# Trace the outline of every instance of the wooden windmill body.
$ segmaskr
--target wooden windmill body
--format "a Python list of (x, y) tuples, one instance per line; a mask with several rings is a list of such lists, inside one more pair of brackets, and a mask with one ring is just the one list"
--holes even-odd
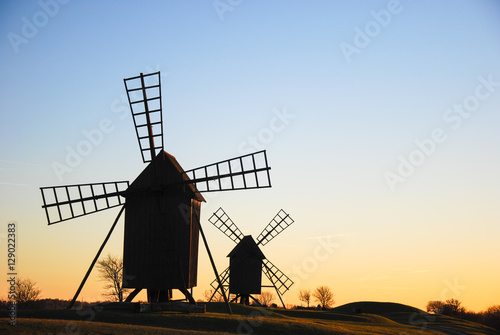
[(123, 288), (135, 288), (126, 300), (130, 301), (143, 289), (148, 289), (148, 301), (170, 301), (173, 288), (180, 290), (190, 302), (195, 303), (188, 289), (197, 286), (198, 242), (201, 234), (215, 273), (217, 274), (200, 222), (201, 203), (206, 201), (200, 192), (222, 191), (271, 187), (266, 151), (261, 151), (237, 157), (185, 171), (174, 157), (163, 150), (163, 132), (160, 72), (124, 79), (137, 137), (143, 162), (148, 164), (141, 174), (129, 185), (129, 181), (109, 182), (45, 187), (41, 188), (43, 204), (49, 225), (115, 207), (121, 208), (105, 239), (93, 260), (69, 307), (73, 305), (123, 212), (125, 211)]
[[(184, 171), (173, 156), (165, 152), (160, 152), (157, 156), (129, 187), (125, 193), (127, 208), (125, 215), (124, 246), (124, 276), (123, 288), (146, 288), (153, 292), (158, 292), (164, 290), (178, 289), (182, 291), (197, 286), (197, 272), (200, 206), (205, 200), (192, 184), (182, 185)], [(180, 185), (164, 192), (159, 191), (147, 192), (141, 191), (154, 189), (155, 185)]]
[(230, 258), (229, 272), (230, 270), (229, 293), (246, 296), (253, 294), (261, 294), (262, 280), (262, 274), (263, 260), (266, 258), (251, 236), (248, 235), (243, 237), (231, 252), (226, 256)]
[[(240, 297), (240, 303), (249, 305), (250, 299), (257, 301), (252, 295), (257, 294), (261, 294), (261, 287), (271, 287), (275, 289), (284, 308), (286, 308), (281, 296), (293, 285), (293, 281), (289, 278), (273, 264), (269, 261), (259, 248), (259, 245), (265, 245), (294, 222), (292, 218), (285, 212), (281, 209), (259, 235), (256, 241), (249, 235), (245, 236), (228, 216), (222, 208), (219, 208), (208, 220), (238, 245), (227, 255), (230, 259), (230, 265), (220, 275), (220, 283), (215, 279), (210, 285), (215, 289), (212, 298), (219, 289), (223, 292), (227, 291), (235, 296), (231, 301), (235, 301)], [(271, 283), (271, 285), (262, 286), (262, 273), (264, 273)]]

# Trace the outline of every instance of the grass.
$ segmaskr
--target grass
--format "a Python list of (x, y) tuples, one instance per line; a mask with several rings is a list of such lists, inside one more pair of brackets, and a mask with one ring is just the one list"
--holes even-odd
[(361, 309), (363, 313), (370, 313), (379, 315), (402, 324), (410, 324), (431, 329), (450, 329), (462, 332), (471, 335), (496, 334), (500, 334), (500, 332), (486, 326), (473, 322), (442, 315), (432, 315), (413, 307), (392, 303), (370, 302), (359, 302), (357, 303), (347, 304), (334, 309), (334, 311), (341, 313), (346, 313), (353, 308), (357, 308)]
[(1, 334), (91, 334), (122, 334), (126, 335), (133, 334), (162, 334), (185, 335), (191, 334), (198, 335), (206, 334), (207, 335), (221, 335), (224, 333), (218, 332), (209, 332), (207, 331), (201, 332), (189, 330), (179, 330), (162, 327), (142, 326), (137, 325), (133, 326), (125, 324), (119, 324), (99, 322), (72, 321), (64, 320), (30, 319), (23, 319), (14, 327), (0, 327)]
[[(0, 333), (15, 334), (127, 334), (282, 334), (398, 334), (444, 334), (439, 330), (450, 329), (473, 335), (478, 334), (494, 335), (500, 333), (490, 328), (474, 323), (447, 317), (430, 315), (413, 307), (392, 303), (360, 302), (341, 306), (327, 311), (268, 309), (232, 304), (233, 315), (228, 315), (224, 303), (206, 303), (206, 313), (198, 314), (191, 314), (171, 312), (145, 313), (132, 313), (117, 311), (33, 310), (18, 311), (17, 327), (7, 326), (6, 312), (2, 311), (0, 329)], [(353, 314), (353, 308), (360, 309), (362, 313)]]

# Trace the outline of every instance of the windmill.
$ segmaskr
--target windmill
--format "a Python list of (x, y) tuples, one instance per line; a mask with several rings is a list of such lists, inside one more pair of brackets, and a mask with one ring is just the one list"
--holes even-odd
[(196, 304), (189, 290), (197, 285), (198, 242), (201, 234), (216, 276), (217, 272), (200, 223), (201, 202), (206, 202), (200, 192), (207, 192), (265, 188), (271, 187), (266, 151), (261, 151), (221, 161), (186, 171), (180, 165), (175, 158), (164, 150), (160, 71), (124, 79), (126, 89), (142, 160), (148, 165), (130, 185), (128, 181), (108, 182), (45, 187), (41, 188), (43, 205), (49, 225), (108, 209), (122, 206), (109, 231), (83, 279), (69, 307), (73, 305), (121, 216), (125, 210), (123, 261), (123, 288), (134, 288), (133, 292), (128, 296), (127, 301), (131, 301), (143, 289), (147, 289), (149, 302), (170, 301), (173, 289), (179, 289), (191, 303)]
[[(225, 297), (227, 291), (235, 296), (231, 302), (235, 301), (240, 297), (240, 303), (249, 304), (250, 297), (256, 301), (252, 294), (261, 294), (261, 287), (274, 287), (281, 302), (284, 308), (286, 308), (281, 296), (293, 285), (293, 281), (289, 278), (265, 257), (258, 245), (264, 246), (292, 224), (294, 221), (286, 212), (281, 209), (258, 236), (256, 241), (249, 235), (245, 236), (229, 217), (221, 207), (209, 218), (210, 222), (233, 241), (237, 246), (227, 255), (230, 259), (230, 265), (219, 276), (221, 280), (214, 280), (210, 285), (215, 289), (210, 301), (216, 293), (219, 288)], [(264, 273), (272, 285), (262, 286), (262, 273)]]

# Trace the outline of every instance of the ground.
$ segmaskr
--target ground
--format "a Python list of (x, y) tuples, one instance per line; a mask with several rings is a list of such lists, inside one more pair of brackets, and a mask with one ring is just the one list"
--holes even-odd
[(224, 303), (206, 303), (206, 313), (185, 313), (171, 312), (137, 313), (119, 311), (71, 310), (18, 310), (16, 327), (9, 326), (6, 311), (2, 311), (0, 329), (0, 333), (13, 334), (155, 334), (326, 334), (390, 334), (405, 335), (410, 334), (491, 335), (500, 334), (499, 332), (479, 324), (448, 317), (431, 315), (413, 307), (392, 303), (368, 302), (358, 302), (323, 311), (309, 310), (292, 310), (259, 308), (232, 304), (233, 315), (228, 315)]

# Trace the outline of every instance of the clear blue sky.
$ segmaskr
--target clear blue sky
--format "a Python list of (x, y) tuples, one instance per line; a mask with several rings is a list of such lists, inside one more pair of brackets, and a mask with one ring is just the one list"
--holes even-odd
[[(5, 245), (6, 224), (13, 219), (19, 226), (19, 273), (37, 281), (46, 297), (70, 298), (115, 217), (114, 210), (47, 227), (38, 188), (52, 185), (134, 179), (143, 168), (124, 94), (123, 78), (158, 70), (162, 73), (163, 112), (165, 148), (187, 169), (265, 148), (272, 168), (273, 189), (224, 193), (209, 196), (202, 208), (202, 218), (220, 270), (224, 270), (232, 243), (205, 220), (218, 208), (222, 206), (245, 233), (256, 236), (282, 207), (296, 222), (262, 251), (297, 283), (284, 299), (297, 304), (297, 291), (322, 285), (331, 286), (338, 304), (361, 300), (395, 301), (423, 308), (428, 300), (458, 299), (471, 309), (479, 310), (500, 302), (499, 269), (500, 131), (500, 4), (496, 1), (142, 1), (43, 1), (1, 2), (0, 7), (0, 142), (0, 238)], [(58, 176), (53, 167), (54, 163), (66, 164), (68, 152), (78, 149), (88, 132), (98, 128), (102, 122), (112, 122), (109, 130), (70, 171)], [(198, 299), (213, 278), (205, 251), (201, 247)], [(98, 299), (101, 285), (94, 277), (82, 294), (86, 300)], [(121, 254), (123, 232), (118, 230), (105, 252)], [(328, 240), (331, 248), (319, 249)]]

